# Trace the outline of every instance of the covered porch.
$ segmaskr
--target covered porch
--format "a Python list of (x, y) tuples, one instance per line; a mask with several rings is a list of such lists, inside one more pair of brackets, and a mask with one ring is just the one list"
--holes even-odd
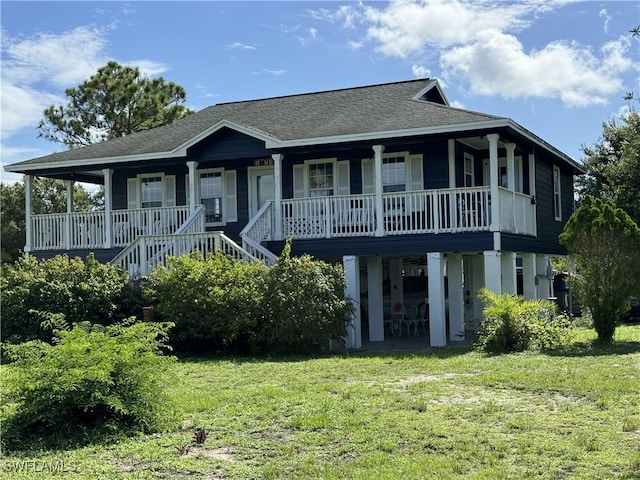
[[(492, 250), (482, 252), (427, 252), (416, 264), (416, 257), (348, 256), (343, 257), (348, 296), (354, 300), (357, 307), (348, 331), (347, 345), (351, 348), (362, 348), (363, 344), (371, 346), (379, 342), (440, 347), (465, 343), (467, 331), (475, 331), (482, 318), (482, 304), (474, 295), (483, 286), (497, 293), (518, 293), (529, 299), (541, 298), (546, 299), (553, 295), (553, 283), (549, 265), (549, 255)], [(419, 310), (418, 318), (408, 311), (413, 308)]]

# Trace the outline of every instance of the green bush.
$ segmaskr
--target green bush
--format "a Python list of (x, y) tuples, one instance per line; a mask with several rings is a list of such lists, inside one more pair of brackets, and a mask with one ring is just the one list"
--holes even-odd
[[(22, 258), (12, 264), (2, 266), (0, 279), (3, 340), (13, 343), (35, 339), (50, 340), (52, 332), (41, 325), (42, 321), (50, 315), (63, 315), (68, 324), (86, 321), (111, 323), (123, 318), (116, 313), (123, 296), (128, 295), (127, 275), (116, 267), (99, 263), (91, 253), (85, 261), (63, 255), (46, 260), (39, 261), (33, 257)], [(121, 312), (120, 315), (126, 314), (131, 312)]]
[(569, 339), (571, 325), (566, 317), (555, 315), (555, 304), (547, 300), (526, 300), (520, 296), (509, 294), (498, 295), (485, 288), (478, 291), (478, 298), (486, 304), (483, 310), (483, 318), (475, 345), (478, 349), (491, 353), (498, 353), (530, 350), (550, 350), (558, 348), (566, 344)]
[(6, 353), (12, 363), (3, 366), (4, 420), (2, 424), (2, 440), (6, 448), (13, 449), (36, 445), (49, 446), (83, 443), (97, 440), (105, 434), (116, 434), (124, 431), (151, 432), (163, 430), (171, 421), (171, 407), (161, 388), (163, 375), (172, 358), (161, 355), (171, 324), (149, 323), (135, 323), (133, 318), (125, 322), (104, 327), (86, 322), (76, 325), (70, 330), (56, 332), (53, 345), (40, 341), (32, 341), (6, 347)]
[(353, 305), (345, 294), (345, 282), (344, 273), (341, 266), (334, 266), (321, 261), (314, 260), (308, 255), (290, 258), (290, 245), (288, 241), (277, 263), (268, 271), (267, 278), (263, 314), (258, 331), (258, 335), (255, 339), (259, 348), (272, 352), (305, 353), (318, 350), (328, 344), (330, 340), (345, 337), (348, 318), (353, 312)]
[(196, 252), (169, 259), (169, 269), (162, 266), (155, 269), (149, 277), (149, 283), (145, 290), (163, 319), (176, 323), (171, 338), (172, 344), (182, 350), (231, 351), (238, 353), (245, 353), (249, 344), (249, 337), (255, 330), (261, 310), (263, 290), (267, 268), (260, 262), (246, 263), (230, 258), (219, 252), (203, 259), (200, 253)]

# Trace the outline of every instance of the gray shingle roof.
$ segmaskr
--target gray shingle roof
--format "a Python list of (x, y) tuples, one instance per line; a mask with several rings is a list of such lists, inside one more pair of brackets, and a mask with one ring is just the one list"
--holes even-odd
[(171, 153), (221, 122), (229, 122), (278, 141), (292, 142), (331, 137), (344, 137), (380, 132), (399, 132), (412, 129), (477, 123), (503, 118), (456, 108), (415, 98), (424, 89), (435, 84), (433, 80), (422, 79), (410, 81), (246, 101), (213, 105), (175, 123), (100, 143), (29, 160), (12, 165), (11, 170), (20, 171), (19, 166), (60, 162), (97, 160), (108, 158)]

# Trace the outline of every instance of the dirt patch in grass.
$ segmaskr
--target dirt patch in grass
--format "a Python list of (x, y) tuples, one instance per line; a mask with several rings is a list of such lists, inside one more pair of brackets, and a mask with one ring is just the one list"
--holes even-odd
[(190, 449), (186, 456), (195, 457), (203, 457), (210, 458), (232, 462), (235, 462), (236, 460), (233, 455), (232, 449), (228, 447), (209, 448), (201, 447), (195, 447)]

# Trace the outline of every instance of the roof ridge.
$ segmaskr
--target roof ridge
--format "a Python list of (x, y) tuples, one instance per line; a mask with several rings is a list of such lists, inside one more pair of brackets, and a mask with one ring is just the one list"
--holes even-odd
[(242, 100), (218, 103), (205, 107), (205, 109), (216, 106), (231, 105), (281, 99), (299, 97), (347, 91), (361, 90), (379, 87), (412, 83), (423, 82), (430, 82), (435, 81), (435, 78), (425, 78), (415, 79), (402, 81), (388, 82), (370, 85), (365, 85), (350, 87), (345, 87), (319, 91), (307, 92), (269, 97), (256, 98), (247, 100)]

